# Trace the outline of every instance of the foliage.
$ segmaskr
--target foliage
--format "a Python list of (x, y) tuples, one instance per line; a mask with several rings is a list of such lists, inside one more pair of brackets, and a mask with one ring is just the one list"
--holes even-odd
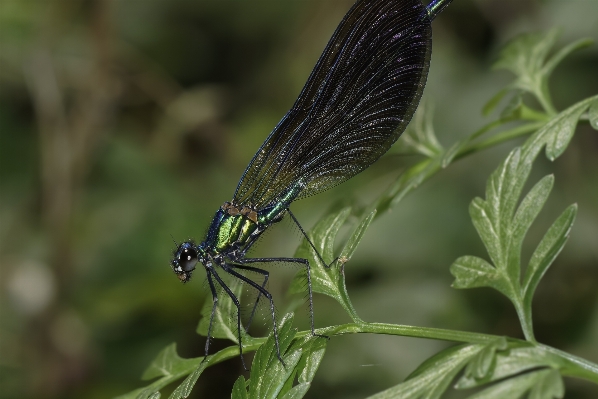
[[(454, 332), (450, 339), (466, 343), (448, 348), (424, 362), (402, 383), (370, 398), (440, 398), (459, 374), (455, 387), (460, 390), (485, 387), (469, 398), (517, 398), (527, 394), (529, 398), (561, 398), (564, 394), (562, 376), (576, 376), (598, 383), (598, 366), (536, 342), (533, 329), (531, 305), (536, 287), (567, 241), (578, 211), (575, 204), (566, 208), (545, 233), (526, 266), (522, 265), (521, 250), (526, 234), (547, 200), (555, 182), (552, 175), (544, 176), (521, 198), (535, 160), (544, 147), (548, 159), (554, 160), (562, 154), (573, 137), (578, 122), (584, 114), (594, 128), (598, 128), (598, 95), (584, 100), (559, 113), (554, 110), (548, 91), (548, 80), (552, 71), (571, 52), (589, 44), (590, 40), (580, 40), (565, 47), (548, 59), (548, 55), (556, 41), (557, 32), (522, 35), (506, 46), (494, 67), (512, 71), (517, 79), (489, 101), (484, 112), (490, 112), (506, 94), (513, 93), (514, 99), (497, 120), (446, 150), (436, 140), (430, 121), (420, 112), (411, 130), (403, 139), (403, 146), (427, 157), (403, 174), (369, 209), (358, 214), (353, 230), (340, 250), (334, 248), (338, 233), (356, 210), (348, 207), (323, 217), (309, 234), (325, 262), (332, 262), (336, 253), (340, 253), (339, 260), (327, 269), (304, 239), (295, 256), (309, 259), (312, 265), (312, 290), (335, 299), (355, 322), (343, 331), (393, 334), (392, 326), (365, 322), (357, 314), (349, 298), (344, 279), (345, 266), (371, 222), (399, 201), (407, 193), (456, 159), (518, 136), (534, 132), (522, 146), (514, 148), (488, 179), (485, 198), (475, 198), (470, 205), (471, 219), (488, 253), (490, 261), (474, 256), (461, 256), (450, 266), (455, 288), (491, 287), (510, 299), (517, 311), (526, 340)], [(292, 330), (293, 314), (287, 314), (280, 322), (279, 338), (284, 365), (275, 357), (273, 334), (266, 339), (251, 339), (245, 342), (245, 352), (257, 348), (249, 380), (240, 375), (231, 394), (234, 399), (263, 398), (302, 398), (307, 391), (326, 349), (326, 340)], [(206, 367), (237, 354), (234, 345), (205, 359), (183, 359), (178, 356), (173, 343), (163, 350), (143, 374), (144, 379), (161, 378), (145, 388), (119, 398), (158, 398), (162, 387), (184, 376), (189, 375), (170, 397), (185, 398)], [(222, 318), (215, 320), (214, 337), (235, 340), (234, 327)], [(414, 328), (410, 334), (405, 326), (399, 334), (441, 339), (447, 339), (441, 330)], [(521, 122), (518, 126), (495, 134), (483, 142), (478, 139), (485, 133), (512, 121)], [(533, 109), (522, 100), (522, 92), (530, 94), (542, 105), (542, 110)], [(302, 292), (305, 276), (303, 271), (296, 276), (290, 292)], [(205, 321), (211, 304), (207, 303), (198, 332), (207, 335)], [(326, 333), (338, 333), (341, 328), (325, 328)]]
[[(527, 232), (542, 210), (556, 181), (552, 175), (541, 178), (528, 190), (524, 190), (534, 163), (543, 148), (548, 159), (554, 161), (566, 150), (580, 121), (587, 121), (598, 130), (598, 95), (583, 100), (560, 112), (555, 109), (548, 88), (548, 81), (553, 70), (570, 53), (591, 43), (587, 40), (576, 41), (549, 56), (558, 36), (556, 30), (544, 34), (522, 35), (505, 47), (494, 67), (509, 70), (516, 79), (489, 101), (483, 111), (490, 114), (507, 94), (513, 97), (497, 119), (445, 150), (436, 139), (427, 108), (423, 106), (400, 144), (406, 149), (425, 158), (407, 170), (378, 198), (367, 208), (346, 207), (322, 217), (309, 234), (325, 262), (333, 262), (329, 268), (321, 262), (304, 239), (295, 256), (310, 259), (313, 291), (330, 297), (337, 301), (353, 320), (352, 324), (322, 328), (318, 333), (331, 335), (364, 332), (448, 340), (461, 343), (442, 351), (424, 362), (403, 382), (370, 398), (440, 398), (455, 380), (454, 388), (460, 390), (479, 388), (469, 398), (562, 398), (564, 394), (563, 376), (581, 377), (598, 385), (598, 365), (537, 342), (534, 335), (531, 305), (538, 284), (568, 240), (578, 208), (574, 203), (561, 213), (547, 230), (527, 263), (523, 265), (521, 251)], [(487, 180), (485, 198), (474, 198), (469, 209), (472, 221), (487, 251), (489, 260), (475, 256), (461, 256), (450, 266), (455, 288), (491, 287), (507, 297), (516, 309), (526, 340), (457, 331), (364, 322), (357, 314), (350, 300), (345, 283), (345, 267), (371, 222), (400, 201), (404, 196), (430, 177), (460, 158), (523, 135), (529, 135), (524, 144), (513, 149)], [(234, 399), (259, 398), (301, 398), (307, 392), (326, 349), (327, 339), (312, 337), (309, 331), (298, 332), (292, 329), (293, 315), (288, 313), (279, 323), (279, 338), (284, 364), (275, 357), (274, 338), (246, 338), (244, 352), (257, 350), (248, 381), (241, 375), (234, 385), (232, 395)], [(173, 343), (163, 350), (144, 373), (144, 379), (160, 378), (148, 386), (120, 397), (124, 399), (159, 398), (161, 388), (183, 377), (188, 376), (172, 393), (171, 398), (186, 398), (203, 371), (211, 365), (238, 355), (238, 350), (234, 345), (206, 358), (183, 359), (178, 356)], [(213, 336), (235, 341), (234, 325), (229, 325), (226, 317), (216, 317)], [(348, 224), (352, 231), (340, 249), (334, 247), (340, 230)], [(290, 292), (303, 292), (304, 270), (295, 277)], [(205, 336), (207, 329), (202, 321), (197, 332)], [(515, 127), (495, 131), (505, 125), (514, 123)], [(224, 299), (220, 309), (233, 306)], [(495, 132), (491, 137), (482, 139), (489, 132)], [(541, 109), (534, 108), (534, 100)]]
[[(175, 241), (200, 240), (218, 206), (231, 195), (241, 172), (273, 126), (292, 105), (331, 33), (349, 5), (346, 1), (235, 2), (180, 0), (140, 2), (91, 0), (5, 1), (0, 13), (2, 44), (0, 76), (0, 255), (0, 398), (111, 398), (140, 386), (140, 373), (162, 349), (175, 342), (177, 355), (187, 359), (203, 355), (205, 339), (194, 334), (203, 306), (212, 303), (204, 273), (197, 272), (190, 283), (182, 286), (166, 265)], [(485, 120), (478, 111), (483, 103), (510, 82), (510, 72), (491, 73), (487, 65), (506, 36), (532, 26), (561, 26), (564, 33), (555, 51), (547, 51), (546, 61), (563, 45), (585, 36), (596, 37), (592, 16), (598, 15), (598, 2), (548, 1), (540, 7), (525, 7), (526, 0), (496, 12), (493, 2), (455, 1), (434, 24), (434, 51), (425, 96), (434, 101), (422, 102), (411, 129), (377, 164), (337, 188), (293, 204), (293, 211), (307, 230), (327, 214), (350, 205), (351, 210), (338, 234), (333, 254), (336, 258), (364, 214), (376, 213), (349, 262), (343, 262), (349, 298), (360, 316), (369, 321), (444, 327), (451, 330), (431, 330), (379, 323), (351, 324), (351, 316), (332, 298), (314, 295), (315, 327), (327, 327), (327, 336), (371, 332), (457, 340), (465, 337), (459, 329), (523, 338), (516, 311), (507, 298), (492, 289), (454, 290), (449, 265), (462, 255), (476, 255), (493, 265), (466, 212), (471, 198), (484, 197), (484, 181), (513, 147), (523, 143), (524, 137), (496, 146), (485, 138), (518, 127), (530, 134), (545, 124), (546, 113), (533, 95), (519, 88), (505, 93)], [(538, 156), (521, 197), (543, 176), (554, 173), (555, 183), (549, 198), (523, 242), (522, 269), (556, 217), (573, 202), (579, 205), (575, 223), (566, 245), (539, 284), (533, 300), (533, 324), (536, 340), (598, 361), (598, 283), (594, 239), (598, 234), (598, 159), (594, 156), (598, 135), (593, 133), (598, 107), (590, 107), (565, 153), (554, 164)], [(447, 347), (449, 342), (362, 335), (334, 337), (306, 397), (365, 397), (402, 382), (418, 363)], [(557, 112), (598, 92), (598, 80), (594, 78), (598, 45), (568, 56), (556, 69), (549, 85)], [(294, 310), (294, 326), (302, 332), (308, 325), (306, 293), (285, 295), (298, 267), (272, 264), (268, 288), (281, 315)], [(208, 366), (188, 397), (228, 397), (239, 373), (250, 379), (237, 355), (229, 361)], [(272, 228), (252, 250), (251, 256), (291, 256), (303, 236), (286, 220)], [(595, 399), (595, 385), (565, 377), (567, 397)], [(268, 307), (262, 307), (249, 332), (261, 338), (272, 325)], [(174, 371), (161, 393), (166, 398), (191, 371)], [(453, 160), (468, 156), (456, 144), (461, 142), (491, 147), (452, 165)], [(227, 338), (214, 338), (210, 354), (234, 343)], [(440, 172), (434, 153), (444, 153), (448, 170)], [(491, 120), (475, 141), (467, 135)], [(483, 335), (470, 333), (467, 340), (484, 344)], [(398, 174), (419, 161), (425, 162), (396, 180)], [(218, 316), (228, 323), (234, 316), (221, 309)], [(247, 367), (259, 345), (244, 354)], [(472, 393), (467, 390), (446, 395), (458, 398)], [(394, 192), (378, 195), (393, 182)], [(253, 303), (245, 298), (241, 302), (246, 311)], [(167, 376), (157, 376), (142, 385), (156, 382)]]

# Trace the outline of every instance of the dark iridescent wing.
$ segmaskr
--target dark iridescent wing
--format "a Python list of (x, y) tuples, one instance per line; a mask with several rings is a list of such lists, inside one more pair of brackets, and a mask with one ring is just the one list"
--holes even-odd
[(321, 192), (346, 180), (368, 167), (387, 151), (405, 129), (418, 105), (428, 72), (431, 44), (430, 20), (426, 10), (419, 0), (360, 0), (349, 11), (333, 35), (293, 107), (278, 124), (252, 159), (238, 185), (233, 202), (239, 205), (251, 205), (258, 210), (274, 202), (299, 184), (302, 189), (297, 199)]

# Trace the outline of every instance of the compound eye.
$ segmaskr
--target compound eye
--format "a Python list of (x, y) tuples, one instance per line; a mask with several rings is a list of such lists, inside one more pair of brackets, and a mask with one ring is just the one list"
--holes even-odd
[(178, 260), (178, 264), (184, 272), (189, 272), (194, 270), (196, 265), (198, 261), (197, 252), (192, 248), (186, 248), (181, 251)]

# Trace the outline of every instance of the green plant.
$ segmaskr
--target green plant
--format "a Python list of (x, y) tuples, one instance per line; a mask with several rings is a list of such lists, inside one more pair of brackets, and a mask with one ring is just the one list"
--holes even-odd
[[(354, 323), (321, 328), (318, 333), (330, 336), (360, 333), (398, 335), (452, 341), (460, 344), (440, 352), (420, 365), (403, 383), (377, 394), (371, 398), (439, 398), (457, 377), (455, 389), (479, 388), (470, 398), (518, 398), (527, 394), (529, 398), (561, 398), (564, 394), (563, 376), (582, 378), (598, 384), (598, 365), (537, 342), (533, 330), (531, 303), (537, 284), (565, 245), (578, 209), (575, 204), (566, 208), (547, 231), (524, 268), (521, 263), (521, 246), (528, 230), (542, 209), (554, 185), (554, 177), (550, 175), (541, 179), (520, 199), (534, 163), (543, 148), (548, 159), (555, 160), (565, 151), (574, 134), (579, 121), (587, 121), (598, 131), (598, 95), (583, 100), (558, 113), (553, 105), (548, 89), (548, 79), (559, 62), (572, 52), (592, 43), (588, 39), (575, 42), (548, 57), (557, 37), (556, 30), (546, 34), (524, 35), (514, 40), (504, 48), (495, 67), (512, 71), (517, 78), (490, 101), (483, 111), (491, 112), (505, 95), (512, 94), (512, 99), (497, 119), (447, 149), (442, 148), (436, 139), (426, 107), (421, 107), (410, 129), (400, 142), (404, 149), (424, 156), (423, 160), (411, 167), (365, 210), (345, 208), (325, 216), (309, 234), (326, 262), (330, 262), (339, 253), (339, 262), (326, 269), (305, 240), (298, 249), (295, 256), (309, 259), (312, 265), (313, 291), (335, 298), (352, 319)], [(488, 253), (489, 261), (478, 257), (462, 256), (450, 266), (455, 288), (491, 287), (503, 294), (514, 304), (526, 340), (460, 331), (366, 322), (359, 317), (352, 304), (345, 285), (344, 268), (371, 222), (397, 203), (420, 184), (456, 160), (484, 149), (524, 135), (530, 135), (522, 146), (514, 148), (488, 179), (485, 199), (475, 198), (470, 205), (471, 219)], [(244, 352), (257, 350), (248, 381), (241, 375), (233, 387), (232, 398), (302, 398), (307, 391), (326, 349), (327, 339), (312, 337), (308, 331), (298, 332), (292, 328), (293, 314), (287, 314), (280, 323), (279, 339), (285, 365), (276, 360), (273, 337), (263, 338), (245, 337)], [(238, 355), (238, 348), (233, 345), (206, 358), (181, 359), (172, 343), (160, 353), (143, 375), (144, 379), (159, 378), (148, 385), (118, 398), (125, 399), (160, 398), (160, 388), (186, 377), (170, 396), (175, 399), (187, 397), (203, 371), (212, 365)], [(235, 327), (225, 316), (215, 320), (214, 337), (236, 340)], [(352, 213), (356, 216), (352, 232), (341, 249), (334, 248), (335, 238)], [(290, 292), (303, 292), (301, 271), (291, 285)], [(232, 305), (225, 297), (219, 305), (222, 312)], [(205, 323), (200, 323), (198, 333), (206, 335)], [(515, 122), (517, 126), (502, 130), (496, 129)], [(535, 100), (541, 108), (529, 104), (529, 99)]]

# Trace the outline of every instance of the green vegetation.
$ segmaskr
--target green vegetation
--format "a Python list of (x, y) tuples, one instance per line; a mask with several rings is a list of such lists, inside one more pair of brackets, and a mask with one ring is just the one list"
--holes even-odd
[[(311, 231), (310, 236), (326, 262), (332, 262), (335, 253), (340, 253), (339, 261), (329, 268), (325, 267), (305, 239), (294, 256), (308, 258), (312, 266), (312, 290), (335, 299), (350, 316), (354, 323), (322, 328), (316, 333), (330, 336), (361, 333), (397, 335), (458, 342), (462, 344), (445, 349), (424, 362), (402, 383), (372, 396), (370, 398), (440, 398), (461, 371), (454, 389), (484, 388), (467, 397), (480, 399), (528, 397), (532, 399), (563, 398), (565, 390), (561, 376), (583, 378), (598, 385), (598, 365), (538, 342), (534, 334), (532, 318), (532, 300), (538, 284), (566, 243), (577, 214), (577, 204), (568, 206), (548, 229), (534, 251), (527, 265), (522, 265), (521, 255), (524, 238), (546, 202), (555, 182), (553, 174), (543, 177), (521, 198), (536, 159), (543, 149), (547, 158), (553, 161), (563, 154), (573, 137), (580, 119), (598, 127), (598, 95), (580, 101), (561, 112), (555, 110), (547, 87), (552, 70), (571, 52), (591, 44), (592, 40), (580, 40), (547, 57), (557, 38), (556, 30), (546, 34), (522, 35), (506, 46), (495, 66), (512, 71), (517, 79), (492, 99), (485, 109), (489, 113), (505, 95), (511, 94), (514, 98), (498, 119), (446, 150), (441, 147), (427, 117), (422, 124), (417, 121), (403, 140), (404, 147), (427, 157), (401, 175), (390, 189), (374, 201), (372, 206), (361, 211), (346, 207), (321, 219)], [(460, 158), (522, 135), (530, 136), (522, 145), (514, 148), (487, 180), (486, 199), (476, 198), (470, 204), (471, 219), (488, 253), (491, 263), (481, 257), (463, 256), (457, 259), (449, 269), (455, 278), (453, 288), (491, 287), (511, 300), (519, 318), (525, 340), (501, 336), (391, 324), (365, 322), (357, 313), (351, 302), (345, 283), (345, 268), (372, 221), (427, 179)], [(248, 381), (241, 375), (233, 387), (232, 399), (301, 398), (306, 394), (324, 354), (328, 340), (292, 329), (293, 313), (282, 318), (279, 337), (284, 366), (275, 356), (273, 335), (266, 339), (251, 338), (245, 341), (244, 351), (257, 350)], [(171, 395), (171, 399), (187, 398), (206, 367), (238, 355), (236, 346), (229, 347), (206, 359), (182, 359), (177, 354), (174, 345), (168, 345), (144, 372), (144, 379), (160, 378), (149, 386), (120, 397), (124, 399), (158, 398), (160, 388), (187, 376)], [(227, 338), (236, 343), (234, 320), (219, 316), (214, 333), (215, 338)], [(352, 213), (356, 215), (352, 232), (341, 249), (334, 248), (335, 238)], [(304, 290), (305, 272), (299, 272), (290, 289), (295, 294)], [(234, 305), (227, 297), (219, 310), (225, 314)], [(541, 105), (541, 110), (528, 105), (527, 93)], [(502, 125), (517, 122), (515, 127), (501, 130)]]
[[(272, 266), (268, 288), (284, 323), (287, 370), (271, 359), (268, 318), (254, 320), (245, 341), (245, 360), (252, 372), (243, 371), (224, 302), (210, 357), (201, 365), (205, 342), (204, 308), (212, 303), (201, 270), (184, 286), (168, 266), (176, 241), (201, 240), (216, 209), (232, 195), (239, 178), (257, 148), (295, 100), (329, 37), (354, 0), (254, 0), (250, 2), (209, 0), (1, 0), (0, 9), (0, 399), (110, 399), (137, 389), (154, 398), (189, 391), (189, 398), (285, 396), (332, 399), (362, 399), (391, 389), (388, 395), (429, 397), (446, 389), (443, 399), (467, 398), (489, 389), (559, 393), (563, 383), (567, 399), (597, 399), (594, 364), (598, 363), (598, 135), (596, 131), (598, 46), (582, 38), (597, 40), (598, 1), (522, 0), (455, 0), (434, 23), (434, 47), (425, 98), (409, 130), (383, 158), (356, 177), (324, 193), (293, 203), (293, 211), (329, 260), (340, 255), (341, 263), (322, 269), (291, 222), (281, 221), (252, 250), (251, 256), (306, 256), (314, 263), (318, 292), (314, 296), (315, 326), (331, 340), (310, 337), (303, 277), (290, 265)], [(504, 47), (505, 42), (525, 32), (545, 32), (525, 36)]]

